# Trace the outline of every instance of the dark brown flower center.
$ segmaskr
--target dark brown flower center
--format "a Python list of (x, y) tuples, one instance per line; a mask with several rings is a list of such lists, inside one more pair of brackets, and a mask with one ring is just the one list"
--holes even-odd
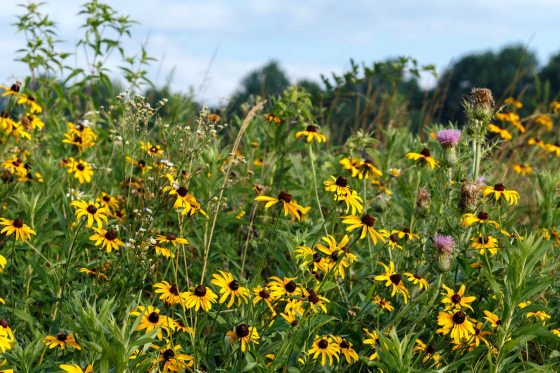
[(342, 340), (340, 343), (340, 348), (345, 349), (350, 347), (349, 343), (345, 340)]
[(107, 195), (106, 195), (102, 197), (103, 201), (108, 202), (110, 201), (111, 197)]
[(85, 169), (85, 165), (81, 163), (76, 166), (76, 167), (79, 171), (83, 171)]
[(348, 184), (348, 182), (346, 178), (341, 176), (337, 178), (335, 182), (336, 185), (342, 187), (346, 187)]
[(112, 241), (116, 239), (117, 237), (117, 233), (113, 230), (108, 230), (105, 235), (105, 239), (109, 241)]
[(235, 331), (238, 338), (242, 338), (248, 336), (249, 334), (249, 327), (245, 324), (241, 324), (236, 327)]
[(410, 234), (410, 232), (411, 232), (409, 228), (405, 228), (401, 231), (406, 234)]
[(9, 327), (8, 326), (8, 324), (7, 320), (3, 319), (1, 320), (0, 321), (0, 327), (5, 328)]
[(318, 342), (318, 347), (321, 349), (325, 349), (327, 348), (329, 344), (327, 340), (323, 339)]
[(419, 275), (417, 274), (414, 274), (413, 277), (418, 280), (420, 280), (423, 278)]
[(178, 238), (172, 233), (170, 233), (166, 235), (166, 239), (169, 241), (174, 241)]
[(240, 287), (240, 285), (238, 281), (237, 280), (233, 280), (233, 281), (228, 284), (230, 285), (228, 285), (231, 290), (234, 291), (238, 290)]
[(94, 214), (96, 213), (98, 209), (93, 205), (88, 205), (87, 209), (85, 210), (90, 214)]
[(178, 190), (177, 188), (177, 194), (182, 197), (185, 197), (187, 195), (188, 191), (186, 187), (185, 186), (181, 186)]
[(176, 296), (179, 295), (179, 292), (175, 284), (172, 284), (169, 289), (169, 292), (174, 295)]
[(462, 311), (458, 311), (454, 313), (452, 317), (454, 323), (459, 325), (465, 322), (466, 318), (466, 316), (464, 312)]
[(456, 293), (457, 294), (455, 294), (451, 297), (451, 301), (456, 304), (459, 304), (460, 303), (462, 298), (461, 295)]
[(311, 132), (317, 132), (317, 127), (312, 125), (308, 125), (310, 126), (307, 126), (306, 131)]
[(480, 212), (477, 217), (480, 220), (484, 220), (488, 219), (489, 216), (488, 213), (484, 212)]
[(60, 332), (57, 336), (57, 340), (64, 342), (68, 337), (67, 333), (64, 332)]
[(20, 218), (16, 218), (13, 222), (12, 224), (14, 228), (18, 228), (18, 229), (23, 227), (24, 224), (22, 219)]
[(431, 355), (435, 353), (436, 351), (436, 349), (434, 345), (428, 345), (426, 349), (426, 353)]
[(430, 157), (431, 155), (431, 153), (429, 149), (427, 148), (423, 148), (421, 152), (419, 153), (425, 157)]
[(339, 256), (338, 252), (333, 252), (330, 256), (331, 259), (336, 262), (338, 260)]
[(163, 355), (164, 360), (167, 361), (171, 359), (175, 356), (173, 349), (168, 349), (164, 351), (162, 355)]
[(261, 298), (265, 299), (269, 299), (270, 297), (270, 293), (266, 290), (262, 290), (258, 293)]
[(205, 296), (207, 291), (205, 287), (202, 285), (197, 285), (194, 290), (194, 294), (199, 297), (203, 297)]
[(365, 225), (372, 228), (375, 222), (375, 218), (368, 214), (366, 214), (361, 217), (361, 222)]
[(11, 85), (10, 90), (17, 93), (20, 91), (20, 86), (22, 86), (18, 83), (20, 82), (16, 83), (15, 83)]
[(503, 183), (497, 183), (499, 184), (495, 184), (494, 189), (496, 191), (503, 191), (501, 192), (505, 191), (505, 187)]
[(291, 202), (292, 199), (292, 195), (288, 193), (282, 191), (278, 196), (278, 199), (283, 201), (287, 203)]
[(402, 277), (398, 274), (393, 274), (389, 277), (391, 281), (391, 282), (396, 285), (399, 285), (402, 279)]
[(288, 293), (292, 293), (296, 290), (297, 286), (293, 281), (291, 281), (286, 284), (285, 285), (285, 289)]
[(153, 146), (150, 148), (150, 152), (155, 153), (159, 152), (158, 151), (157, 147)]
[(83, 142), (82, 138), (80, 136), (76, 135), (74, 137), (74, 142), (80, 144)]
[(146, 164), (144, 160), (139, 160), (138, 162), (138, 166), (142, 168), (145, 167)]
[(313, 289), (307, 289), (308, 293), (309, 293), (308, 300), (311, 303), (315, 304), (319, 302), (320, 300), (318, 296)]
[(318, 253), (314, 253), (313, 256), (313, 262), (320, 262), (321, 258), (320, 254)]
[(158, 313), (156, 312), (151, 312), (148, 316), (148, 321), (153, 324), (158, 323), (160, 317)]
[(397, 241), (397, 237), (394, 235), (392, 233), (389, 237), (390, 240), (394, 243), (398, 242)]

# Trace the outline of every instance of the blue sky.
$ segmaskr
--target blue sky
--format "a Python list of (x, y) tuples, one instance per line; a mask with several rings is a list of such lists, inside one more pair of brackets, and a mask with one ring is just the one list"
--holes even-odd
[[(147, 42), (149, 52), (158, 59), (150, 68), (150, 79), (162, 85), (173, 70), (172, 89), (187, 92), (191, 87), (201, 101), (213, 104), (225, 99), (232, 94), (245, 74), (272, 59), (278, 60), (292, 79), (307, 78), (318, 80), (321, 73), (342, 72), (349, 66), (349, 59), (369, 63), (391, 57), (404, 55), (413, 57), (423, 64), (434, 63), (440, 72), (454, 60), (467, 53), (498, 49), (506, 44), (521, 43), (534, 50), (542, 63), (560, 51), (558, 19), (560, 15), (559, 0), (391, 0), (349, 1), (239, 0), (224, 1), (202, 0), (104, 0), (123, 13), (127, 14), (140, 23), (133, 28), (133, 38), (125, 43), (132, 50), (138, 50), (139, 45)], [(17, 7), (18, 0), (1, 0), (5, 5), (0, 16), (0, 46), (4, 57), (0, 61), (0, 78), (5, 84), (16, 78), (21, 79), (27, 72), (24, 66), (12, 60), (16, 50), (22, 46), (24, 39), (11, 24), (23, 9)], [(76, 16), (81, 0), (48, 0), (43, 9), (58, 25), (59, 37), (66, 42), (61, 47), (72, 53), (82, 19)], [(118, 60), (111, 59), (108, 64), (115, 66)]]

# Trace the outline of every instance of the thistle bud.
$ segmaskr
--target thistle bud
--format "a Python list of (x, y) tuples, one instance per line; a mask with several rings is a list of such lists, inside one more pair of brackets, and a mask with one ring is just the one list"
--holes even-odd
[(459, 205), (460, 210), (463, 212), (471, 212), (476, 209), (479, 191), (479, 185), (467, 180), (463, 184), (461, 188), (461, 195)]
[(436, 269), (442, 272), (448, 272), (451, 268), (452, 261), (453, 255), (453, 251), (455, 244), (453, 236), (436, 235), (432, 238), (435, 249), (436, 259), (435, 263)]
[(419, 188), (416, 199), (416, 211), (418, 215), (422, 217), (426, 217), (429, 213), (431, 204), (431, 197), (429, 192), (426, 188), (422, 187), (423, 188)]
[(437, 132), (436, 138), (442, 147), (444, 151), (444, 158), (446, 166), (454, 166), (457, 162), (456, 145), (460, 142), (461, 138), (461, 130), (453, 129), (447, 129)]
[(491, 90), (484, 88), (473, 88), (471, 92), (470, 102), (472, 113), (472, 119), (478, 120), (484, 122), (485, 124), (490, 121), (494, 113), (494, 108), (495, 102)]

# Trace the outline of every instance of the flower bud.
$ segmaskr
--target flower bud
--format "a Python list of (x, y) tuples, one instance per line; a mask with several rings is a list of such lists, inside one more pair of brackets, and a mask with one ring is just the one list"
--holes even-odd
[(416, 199), (416, 211), (418, 215), (422, 217), (426, 217), (429, 213), (431, 205), (431, 197), (429, 192), (426, 188), (422, 187), (423, 188), (419, 188)]
[(435, 265), (436, 269), (442, 272), (448, 272), (451, 268), (454, 248), (455, 244), (453, 236), (436, 235), (432, 238), (435, 249), (436, 258)]
[(447, 166), (454, 166), (457, 162), (456, 145), (460, 142), (461, 138), (461, 130), (453, 129), (445, 129), (437, 133), (436, 138), (442, 147), (444, 151), (444, 161)]
[(485, 125), (490, 121), (494, 113), (494, 108), (495, 102), (491, 90), (484, 88), (473, 88), (471, 92), (470, 102), (471, 108), (470, 114), (472, 115), (470, 119), (482, 121)]

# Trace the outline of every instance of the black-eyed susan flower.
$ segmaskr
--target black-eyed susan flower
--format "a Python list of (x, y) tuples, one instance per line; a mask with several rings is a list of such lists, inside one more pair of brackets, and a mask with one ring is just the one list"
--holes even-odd
[(316, 248), (327, 256), (323, 258), (319, 261), (319, 266), (324, 272), (328, 272), (336, 266), (336, 270), (339, 276), (344, 279), (345, 277), (345, 269), (350, 267), (351, 264), (357, 260), (356, 256), (348, 251), (348, 246), (349, 238), (346, 234), (338, 244), (334, 236), (329, 235), (322, 237), (322, 240), (327, 243), (328, 247), (320, 243), (317, 244)]
[(168, 305), (181, 304), (184, 300), (186, 292), (180, 292), (176, 284), (172, 284), (166, 281), (162, 281), (153, 285), (156, 294), (160, 294), (159, 299)]
[(491, 332), (482, 330), (482, 328), (484, 324), (481, 322), (477, 322), (474, 329), (475, 333), (472, 335), (470, 340), (468, 340), (468, 351), (470, 351), (479, 346), (481, 343), (486, 345), (490, 347), (491, 346), (490, 342), (486, 339), (487, 336), (492, 334)]
[(486, 319), (490, 324), (493, 328), (498, 328), (501, 324), (501, 320), (498, 315), (495, 314), (487, 310), (483, 310), (484, 315), (485, 315), (484, 319)]
[(5, 257), (1, 255), (0, 256), (0, 273), (2, 273), (7, 263), (7, 261)]
[(95, 268), (91, 268), (91, 269), (84, 267), (83, 267), (79, 269), (79, 272), (84, 274), (90, 277), (95, 278), (98, 280), (108, 280), (108, 277), (102, 272)]
[(376, 281), (385, 281), (385, 286), (391, 288), (391, 296), (394, 297), (397, 293), (402, 295), (405, 303), (409, 302), (408, 301), (409, 293), (404, 283), (402, 276), (395, 271), (394, 263), (391, 260), (388, 266), (381, 262), (377, 263), (384, 268), (385, 273), (378, 275), (374, 277)]
[(385, 299), (378, 294), (374, 297), (373, 302), (373, 303), (378, 305), (384, 310), (389, 311), (387, 312), (392, 312), (394, 309), (390, 301)]
[(90, 240), (95, 241), (95, 246), (100, 246), (105, 249), (108, 254), (113, 250), (117, 251), (125, 244), (118, 238), (118, 234), (115, 230), (111, 229), (106, 230), (102, 228), (94, 228), (93, 229), (96, 233), (89, 237)]
[(470, 247), (474, 249), (478, 250), (481, 255), (484, 255), (487, 249), (491, 255), (495, 255), (498, 250), (498, 243), (497, 239), (493, 237), (488, 235), (481, 234), (476, 237), (472, 237), (470, 240), (472, 241)]
[(184, 239), (186, 238), (179, 237), (172, 233), (169, 233), (165, 235), (158, 235), (156, 236), (156, 240), (158, 244), (172, 244), (175, 248), (179, 245), (185, 245), (189, 244), (188, 240)]
[(119, 208), (119, 200), (116, 198), (104, 192), (102, 192), (96, 199), (97, 203), (98, 202), (109, 211), (112, 211)]
[(175, 195), (176, 199), (174, 203), (173, 208), (181, 210), (181, 215), (187, 215), (191, 216), (197, 212), (200, 212), (202, 215), (207, 216), (206, 212), (203, 210), (201, 208), (200, 202), (196, 199), (194, 195), (188, 193), (188, 189), (184, 186), (180, 186), (178, 189), (170, 188), (169, 195)]
[(358, 176), (359, 180), (372, 178), (376, 177), (378, 178), (383, 175), (382, 171), (375, 167), (373, 162), (371, 159), (367, 159), (363, 161), (361, 161), (356, 165), (352, 171), (352, 177)]
[(164, 153), (163, 149), (161, 149), (160, 145), (152, 145), (149, 141), (145, 143), (144, 142), (140, 142), (141, 147), (144, 152), (148, 155), (152, 157), (162, 157)]
[(69, 334), (61, 330), (56, 336), (47, 336), (42, 339), (42, 341), (47, 347), (52, 348), (58, 347), (61, 349), (65, 349), (67, 346), (72, 347), (78, 350), (82, 350), (80, 346), (76, 341), (73, 333)]
[(218, 297), (211, 289), (201, 284), (196, 286), (191, 289), (185, 294), (185, 299), (184, 304), (188, 309), (194, 308), (196, 312), (201, 308), (207, 312), (211, 309), (212, 303), (215, 303)]
[(281, 191), (277, 198), (265, 196), (259, 196), (254, 199), (257, 201), (262, 202), (266, 202), (265, 209), (267, 209), (279, 203), (282, 203), (284, 211), (284, 215), (286, 216), (289, 214), (294, 218), (301, 221), (301, 217), (307, 212), (309, 208), (305, 208), (299, 205), (292, 199), (292, 195), (288, 193)]
[(219, 287), (221, 296), (219, 300), (219, 304), (226, 302), (227, 298), (230, 298), (226, 306), (229, 308), (231, 308), (236, 300), (237, 300), (238, 305), (248, 302), (248, 298), (250, 294), (249, 290), (241, 285), (238, 280), (234, 279), (233, 275), (231, 273), (222, 271), (218, 271), (218, 274), (213, 274), (212, 278), (211, 283)]
[(38, 104), (33, 96), (29, 96), (24, 94), (20, 94), (18, 98), (17, 104), (20, 105), (26, 105), (28, 108), (30, 113), (42, 113), (43, 110), (41, 106)]
[(551, 131), (553, 127), (553, 123), (552, 119), (549, 115), (545, 114), (540, 114), (534, 118), (534, 122), (539, 125), (544, 127), (549, 131)]
[(81, 160), (74, 160), (71, 156), (67, 161), (66, 166), (67, 172), (73, 174), (74, 178), (78, 179), (80, 184), (89, 183), (91, 182), (93, 174), (94, 174), (93, 169), (90, 164), (85, 161)]
[(346, 214), (351, 208), (351, 212), (354, 216), (356, 213), (362, 213), (363, 209), (363, 200), (357, 193), (357, 192), (348, 186), (348, 180), (341, 176), (337, 178), (331, 176), (332, 180), (324, 181), (325, 190), (334, 193), (334, 201), (344, 201), (346, 205)]
[(307, 352), (314, 360), (318, 360), (320, 358), (321, 366), (329, 365), (333, 365), (335, 358), (337, 362), (341, 360), (339, 356), (340, 352), (340, 348), (338, 343), (330, 336), (323, 336), (323, 337), (316, 335), (313, 345)]
[(530, 165), (519, 163), (515, 163), (512, 167), (513, 171), (523, 176), (531, 175), (533, 173), (533, 169)]
[(194, 336), (194, 329), (188, 326), (181, 320), (175, 321), (177, 320), (173, 320), (174, 327), (175, 331), (180, 332), (187, 333), (193, 336)]
[(532, 312), (527, 312), (525, 315), (526, 318), (530, 318), (531, 317), (543, 321), (543, 325), (546, 321), (546, 320), (551, 318), (551, 315), (543, 311), (534, 311)]
[(558, 328), (554, 329), (549, 330), (555, 335), (560, 338), (560, 329)]
[(82, 369), (80, 365), (76, 364), (62, 364), (58, 366), (65, 372), (68, 373), (92, 373), (94, 372), (92, 364), (87, 365), (85, 369)]
[(149, 165), (146, 164), (145, 160), (141, 159), (137, 160), (134, 159), (129, 156), (126, 156), (126, 160), (130, 163), (131, 163), (142, 173), (144, 173), (152, 169), (153, 167)]
[(433, 158), (431, 157), (431, 153), (429, 149), (425, 148), (419, 153), (410, 152), (405, 155), (407, 159), (415, 161), (419, 163), (419, 164), (426, 165), (432, 169), (433, 169), (438, 166), (438, 162)]
[(471, 213), (464, 214), (461, 218), (461, 225), (464, 227), (469, 227), (475, 224), (480, 225), (487, 224), (496, 227), (494, 228), (499, 228), (499, 223), (493, 220), (489, 220), (489, 214), (486, 212), (481, 212), (476, 215)]
[[(3, 353), (12, 349), (15, 342), (14, 334), (8, 323), (6, 319), (0, 319), (0, 353)], [(4, 304), (3, 299), (0, 304)], [(2, 364), (0, 362), (0, 367)]]
[(173, 319), (161, 314), (159, 309), (154, 307), (150, 305), (151, 306), (146, 307), (142, 306), (138, 306), (135, 311), (131, 312), (131, 316), (141, 316), (140, 322), (136, 328), (137, 331), (145, 330), (146, 333), (149, 333), (155, 329), (158, 333), (156, 335), (158, 339), (162, 339), (163, 335), (162, 330), (166, 330), (168, 332), (173, 329), (174, 325)]
[(535, 138), (531, 137), (530, 139), (529, 137), (528, 144), (530, 145), (534, 145), (543, 149), (546, 150), (546, 146), (547, 147), (545, 142), (538, 138)]
[(272, 304), (272, 296), (267, 286), (263, 287), (259, 285), (252, 290), (254, 295), (252, 303), (255, 305), (262, 301), (263, 302), (267, 305), (273, 315), (277, 315)]
[(379, 339), (376, 331), (374, 330), (371, 331), (366, 328), (363, 328), (363, 332), (366, 338), (364, 339), (362, 343), (367, 346), (369, 346), (369, 351), (365, 354), (369, 356), (368, 360), (372, 361), (377, 359), (378, 357), (378, 353), (376, 349), (379, 342)]
[(484, 197), (493, 196), (497, 202), (501, 199), (505, 200), (511, 205), (518, 204), (519, 194), (516, 190), (507, 190), (503, 183), (499, 183), (492, 186), (481, 186), (481, 190)]
[(376, 220), (374, 217), (368, 214), (365, 214), (361, 217), (350, 215), (341, 217), (342, 223), (348, 225), (345, 231), (351, 232), (356, 229), (361, 229), (361, 233), (359, 239), (364, 239), (367, 235), (370, 237), (374, 244), (376, 244), (378, 240), (385, 243), (385, 238), (376, 230), (373, 227)]
[(311, 143), (314, 139), (318, 143), (326, 142), (326, 137), (320, 133), (318, 131), (318, 127), (312, 125), (308, 125), (304, 131), (300, 131), (296, 133), (295, 137), (298, 138), (303, 137), (301, 136), (306, 136), (306, 139), (307, 143)]
[(429, 286), (428, 281), (420, 275), (411, 273), (409, 272), (405, 272), (404, 274), (409, 282), (411, 282), (415, 285), (416, 285), (422, 290), (426, 290)]
[(276, 115), (275, 115), (271, 113), (267, 113), (264, 115), (264, 119), (270, 123), (279, 124), (282, 122), (282, 119)]
[(503, 140), (508, 141), (512, 139), (512, 135), (511, 134), (508, 130), (501, 127), (495, 124), (489, 123), (488, 126), (488, 130), (489, 132), (498, 134)]
[(311, 266), (313, 271), (317, 271), (321, 268), (320, 264), (322, 259), (320, 254), (312, 248), (307, 246), (300, 245), (296, 247), (295, 251), (295, 257), (302, 262), (302, 267), (306, 267)]
[(17, 81), (9, 87), (2, 85), (0, 85), (0, 89), (4, 90), (1, 97), (14, 96), (19, 96), (19, 94), (21, 87), (21, 82)]
[(182, 372), (187, 370), (194, 365), (194, 360), (193, 356), (187, 354), (181, 353), (182, 346), (178, 344), (174, 346), (169, 340), (164, 346), (159, 349), (159, 355), (156, 361), (160, 368), (162, 373), (173, 372)]
[(517, 109), (521, 109), (523, 106), (522, 102), (512, 97), (509, 97), (504, 100), (504, 104), (512, 106), (516, 108)]
[(340, 354), (345, 358), (348, 364), (352, 364), (358, 361), (359, 357), (357, 353), (353, 348), (353, 344), (346, 339), (342, 337), (336, 336), (332, 336), (333, 341), (339, 345)]
[(387, 246), (391, 249), (398, 249), (403, 250), (403, 246), (402, 246), (398, 243), (398, 239), (397, 235), (393, 234), (386, 230), (381, 230), (379, 231), (386, 239)]
[(232, 331), (228, 331), (226, 334), (229, 343), (233, 343), (235, 342), (240, 343), (241, 347), (241, 351), (244, 352), (250, 347), (250, 343), (258, 344), (259, 335), (255, 327), (251, 327), (246, 324), (239, 324)]
[(445, 311), (458, 310), (463, 308), (467, 308), (473, 310), (469, 303), (472, 303), (477, 298), (473, 296), (465, 296), (465, 290), (466, 288), (464, 284), (460, 287), (459, 291), (456, 292), (452, 289), (448, 287), (444, 284), (442, 284), (442, 288), (446, 291), (446, 294), (441, 294), (444, 296), (440, 303), (446, 304)]
[(300, 296), (302, 293), (302, 288), (293, 280), (296, 280), (296, 277), (290, 278), (285, 277), (282, 279), (277, 276), (270, 277), (267, 285), (270, 290), (270, 294), (273, 299), (277, 299), (286, 296)]
[(95, 221), (97, 225), (97, 229), (101, 229), (103, 225), (103, 222), (107, 223), (108, 219), (106, 214), (107, 212), (106, 208), (102, 207), (97, 203), (92, 201), (74, 200), (76, 201), (72, 201), (70, 205), (76, 208), (75, 214), (77, 219), (84, 217), (86, 217), (87, 219), (86, 227), (92, 227)]
[(4, 226), (0, 232), (6, 234), (4, 235), (9, 236), (15, 233), (15, 239), (21, 241), (25, 241), (31, 238), (31, 235), (36, 235), (36, 231), (32, 229), (27, 225), (23, 221), (21, 218), (16, 218), (15, 220), (11, 220), (4, 218), (0, 218), (0, 225)]
[(425, 354), (422, 360), (423, 363), (427, 363), (431, 359), (438, 367), (442, 365), (441, 364), (442, 356), (438, 353), (436, 348), (433, 344), (427, 345), (423, 343), (420, 339), (415, 339), (415, 346), (412, 352), (424, 352)]
[(447, 335), (449, 334), (455, 343), (462, 341), (468, 340), (475, 332), (473, 323), (465, 313), (461, 310), (454, 310), (456, 311), (448, 312), (440, 311), (438, 315), (438, 324), (442, 327), (436, 330), (436, 333)]
[(317, 290), (309, 288), (303, 290), (303, 295), (306, 299), (308, 301), (309, 307), (313, 312), (318, 313), (319, 311), (327, 312), (326, 304), (330, 302), (327, 298), (318, 294)]
[(415, 233), (412, 233), (410, 229), (408, 228), (402, 228), (404, 229), (400, 230), (395, 229), (391, 231), (391, 234), (396, 235), (400, 239), (405, 238), (409, 241), (417, 240), (419, 239), (419, 235)]

